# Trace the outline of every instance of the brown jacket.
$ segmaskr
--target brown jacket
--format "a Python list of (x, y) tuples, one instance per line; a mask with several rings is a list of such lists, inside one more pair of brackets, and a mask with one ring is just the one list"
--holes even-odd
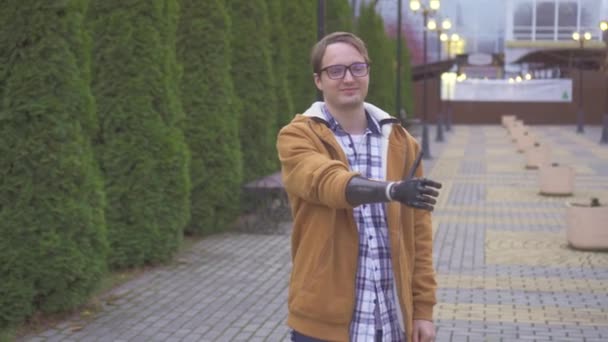
[[(358, 261), (358, 233), (351, 206), (345, 198), (345, 186), (356, 173), (350, 171), (345, 154), (321, 114), (321, 103), (317, 102), (302, 115), (297, 115), (278, 135), (277, 147), (282, 169), (282, 178), (289, 197), (293, 217), (292, 250), (292, 269), (288, 299), (288, 325), (300, 333), (321, 339), (333, 341), (348, 341), (350, 324), (355, 304), (355, 279)], [(430, 213), (392, 202), (387, 204), (387, 217), (392, 261), (402, 329), (408, 332), (410, 342), (413, 320), (432, 320), (436, 286), (435, 275), (432, 263), (432, 230)], [(386, 172), (386, 180), (395, 181), (403, 179), (411, 166), (419, 150), (419, 145), (396, 120), (375, 106), (365, 103), (365, 109), (380, 123), (383, 136), (383, 167)], [(416, 176), (422, 176), (422, 166), (416, 172)]]

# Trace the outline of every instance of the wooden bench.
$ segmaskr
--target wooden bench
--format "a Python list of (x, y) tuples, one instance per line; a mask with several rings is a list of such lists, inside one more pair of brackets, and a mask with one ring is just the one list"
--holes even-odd
[(243, 212), (237, 228), (240, 231), (248, 233), (269, 234), (284, 233), (285, 229), (285, 222), (291, 221), (291, 214), (289, 206), (288, 198), (283, 185), (280, 172), (276, 172), (267, 176), (252, 181), (243, 185), (243, 202), (242, 204)]

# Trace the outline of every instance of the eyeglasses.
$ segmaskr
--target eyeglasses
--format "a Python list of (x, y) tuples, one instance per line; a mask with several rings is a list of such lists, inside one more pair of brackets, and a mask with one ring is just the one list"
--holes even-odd
[(321, 72), (326, 71), (329, 78), (335, 80), (344, 78), (348, 69), (353, 77), (363, 77), (368, 75), (370, 65), (367, 63), (354, 63), (349, 66), (343, 65), (334, 65), (328, 66), (320, 70), (320, 74)]

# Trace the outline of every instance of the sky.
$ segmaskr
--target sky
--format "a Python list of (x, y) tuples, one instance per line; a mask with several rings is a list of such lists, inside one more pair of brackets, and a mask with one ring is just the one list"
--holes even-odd
[[(455, 28), (460, 34), (468, 36), (470, 44), (475, 45), (476, 37), (478, 41), (489, 40), (491, 45), (496, 41), (498, 36), (502, 36), (506, 21), (504, 13), (504, 0), (442, 0), (440, 12), (441, 16), (450, 18), (455, 26), (459, 5), (462, 19), (462, 26)], [(396, 21), (396, 6), (397, 0), (379, 0), (379, 9), (382, 13), (385, 19), (389, 21)], [(403, 0), (402, 5), (405, 11), (409, 11), (409, 0)], [(419, 15), (411, 15), (407, 20), (421, 20)], [(421, 28), (422, 26), (419, 24), (412, 26)], [(429, 0), (421, 0), (426, 4)]]
[[(462, 19), (462, 26), (455, 29), (468, 38), (469, 49), (477, 50), (477, 47), (482, 45), (486, 50), (492, 47), (487, 45), (495, 41), (495, 49), (499, 50), (503, 47), (500, 46), (504, 33), (506, 25), (506, 7), (505, 3), (509, 1), (533, 1), (531, 0), (442, 0), (441, 3), (440, 15), (452, 19), (453, 23), (456, 24), (456, 19), (460, 11)], [(379, 8), (386, 20), (396, 21), (396, 6), (398, 0), (378, 0), (378, 4)], [(608, 19), (608, 0), (560, 0), (563, 1), (580, 1), (583, 5), (587, 4), (593, 11), (597, 11), (598, 5), (603, 3), (603, 12), (597, 14), (599, 17)], [(421, 15), (411, 15), (406, 19), (411, 23), (413, 19), (419, 21), (412, 26), (421, 29), (422, 25), (420, 25)], [(402, 5), (405, 12), (409, 12), (409, 0), (402, 0)], [(428, 4), (428, 0), (421, 0), (423, 3)], [(544, 0), (537, 0), (538, 4)]]

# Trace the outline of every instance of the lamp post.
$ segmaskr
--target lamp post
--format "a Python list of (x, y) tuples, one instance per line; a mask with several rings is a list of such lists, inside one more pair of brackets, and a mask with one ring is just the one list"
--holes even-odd
[(397, 0), (397, 45), (396, 58), (397, 62), (396, 79), (396, 108), (395, 115), (399, 116), (403, 123), (406, 117), (401, 117), (401, 67), (402, 59), (401, 61), (402, 49), (402, 40), (401, 36), (402, 24), (402, 0)]
[[(606, 45), (606, 51), (607, 53), (606, 60), (604, 63), (604, 76), (606, 80), (606, 88), (608, 92), (608, 21), (601, 21), (600, 24), (600, 28), (602, 32), (602, 36), (603, 40)], [(608, 95), (605, 98), (605, 109), (603, 117), (602, 133), (600, 141), (600, 144), (608, 144)]]
[[(441, 34), (440, 39), (447, 42), (447, 50), (448, 60), (452, 59), (451, 58), (451, 50), (452, 44), (457, 43), (460, 39), (459, 34), (453, 33), (450, 37), (446, 34)], [(446, 131), (451, 131), (452, 121), (452, 115), (451, 98), (452, 94), (451, 91), (446, 102)]]
[[(426, 26), (428, 30), (437, 32), (437, 48), (438, 54), (437, 61), (440, 62), (442, 58), (442, 35), (445, 35), (444, 31), (448, 31), (452, 27), (451, 23), (449, 19), (445, 19), (441, 22), (440, 26), (435, 20), (431, 19)], [(438, 102), (439, 106), (437, 114), (437, 121), (436, 142), (444, 142), (443, 129), (444, 120), (443, 115), (443, 102), (441, 98), (441, 72), (438, 75), (438, 87), (437, 85)]]
[(410, 0), (410, 9), (417, 13), (421, 13), (423, 17), (423, 64), (425, 67), (423, 78), (423, 97), (422, 106), (423, 110), (422, 127), (422, 150), (424, 159), (431, 159), (430, 148), (428, 138), (427, 115), (427, 84), (426, 75), (427, 53), (427, 33), (428, 17), (441, 8), (440, 7), (440, 0), (429, 0), (428, 6), (423, 4), (418, 0)]
[[(581, 54), (581, 58), (579, 58), (579, 63), (578, 67), (579, 71), (579, 108), (577, 118), (577, 133), (584, 133), (584, 122), (583, 99), (583, 73), (582, 53)], [(584, 42), (591, 40), (591, 33), (587, 32), (581, 35), (579, 32), (574, 32), (572, 35), (573, 40), (580, 42), (580, 48), (582, 52), (584, 50)]]

